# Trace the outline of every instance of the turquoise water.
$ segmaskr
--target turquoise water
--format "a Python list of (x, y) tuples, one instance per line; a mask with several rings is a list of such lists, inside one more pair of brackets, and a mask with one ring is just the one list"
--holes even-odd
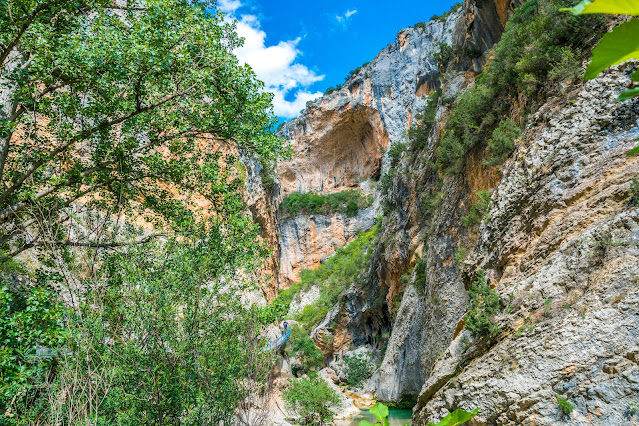
[[(389, 412), (389, 420), (391, 426), (401, 426), (404, 424), (411, 424), (412, 412), (411, 410), (395, 410), (391, 409)], [(361, 410), (361, 414), (355, 416), (349, 423), (347, 422), (343, 423), (344, 426), (358, 426), (361, 420), (366, 420), (372, 423), (378, 422), (373, 415), (369, 413), (369, 410)]]

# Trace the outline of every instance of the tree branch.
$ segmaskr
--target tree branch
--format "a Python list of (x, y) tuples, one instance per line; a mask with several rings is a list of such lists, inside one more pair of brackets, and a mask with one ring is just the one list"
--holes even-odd
[[(0, 203), (6, 199), (18, 189), (21, 187), (25, 180), (29, 178), (36, 170), (59, 154), (65, 151), (74, 143), (87, 138), (99, 131), (119, 124), (129, 119), (146, 112), (157, 108), (171, 101), (188, 93), (196, 87), (195, 84), (184, 90), (175, 93), (153, 104), (141, 108), (137, 108), (132, 112), (112, 120), (104, 121), (91, 129), (82, 132), (75, 137), (64, 143), (59, 146), (42, 159), (35, 162), (16, 180), (12, 186), (4, 191), (0, 197)], [(14, 210), (14, 206), (10, 206), (0, 212), (0, 220), (4, 219)]]

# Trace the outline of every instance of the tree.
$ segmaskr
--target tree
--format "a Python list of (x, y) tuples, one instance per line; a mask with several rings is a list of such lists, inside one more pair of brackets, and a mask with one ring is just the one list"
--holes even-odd
[(293, 380), (283, 395), (288, 410), (296, 413), (303, 418), (306, 424), (317, 424), (322, 425), (330, 422), (335, 415), (331, 407), (338, 405), (341, 401), (339, 396), (334, 392), (322, 378), (318, 377), (304, 377), (304, 378)]
[[(35, 224), (40, 220), (53, 224), (65, 222), (80, 211), (98, 209), (106, 213), (125, 212), (130, 218), (141, 217), (170, 230), (199, 219), (194, 213), (203, 203), (218, 212), (238, 203), (226, 155), (235, 148), (251, 152), (268, 163), (281, 151), (280, 141), (269, 131), (274, 122), (271, 110), (271, 98), (248, 66), (240, 66), (231, 51), (242, 43), (231, 24), (226, 23), (209, 0), (22, 0), (2, 2), (0, 16), (0, 250), (2, 263), (29, 248), (50, 244), (92, 247), (98, 243), (89, 236), (82, 238), (60, 234), (46, 241)], [(118, 239), (99, 243), (110, 248), (121, 243)]]

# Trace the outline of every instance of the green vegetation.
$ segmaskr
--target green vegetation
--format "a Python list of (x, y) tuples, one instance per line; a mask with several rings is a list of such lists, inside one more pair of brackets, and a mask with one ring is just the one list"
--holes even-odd
[[(241, 66), (232, 52), (242, 41), (209, 1), (145, 0), (143, 13), (135, 4), (128, 3), (114, 14), (111, 2), (99, 0), (76, 1), (62, 0), (53, 2), (23, 1), (18, 7), (4, 1), (0, 6), (0, 72), (5, 78), (7, 102), (0, 107), (0, 145), (8, 149), (0, 149), (0, 262), (4, 262), (22, 252), (46, 244), (95, 246), (95, 241), (75, 241), (68, 235), (46, 235), (33, 221), (56, 223), (68, 221), (67, 209), (81, 199), (84, 207), (115, 215), (125, 213), (130, 221), (145, 220), (171, 232), (198, 219), (196, 194), (218, 204), (236, 190), (225, 178), (235, 159), (222, 165), (223, 155), (201, 140), (241, 141), (239, 145), (263, 160), (271, 161), (283, 148), (280, 140), (270, 131), (275, 122), (271, 106), (272, 95), (263, 91), (250, 67)], [(112, 240), (101, 244), (118, 244)]]
[(283, 396), (288, 410), (302, 417), (304, 424), (314, 424), (323, 425), (331, 422), (334, 416), (334, 414), (331, 408), (341, 403), (339, 396), (334, 392), (322, 378), (316, 377), (304, 377), (304, 378), (292, 380), (288, 388), (284, 391)]
[(471, 227), (481, 222), (486, 216), (490, 207), (491, 195), (492, 193), (489, 191), (477, 191), (477, 199), (475, 203), (471, 206), (467, 215), (462, 217), (462, 221), (465, 227)]
[[(66, 338), (66, 328), (62, 325), (65, 311), (56, 293), (42, 286), (24, 290), (19, 293), (10, 289), (7, 278), (2, 276), (3, 283), (0, 289), (0, 307), (2, 311), (0, 322), (0, 403), (0, 423), (12, 424), (11, 417), (18, 416), (29, 418), (36, 418), (39, 411), (46, 410), (46, 404), (42, 397), (42, 383), (46, 382), (47, 376), (54, 368), (56, 351), (61, 348)], [(51, 349), (44, 354), (36, 354), (36, 347)]]
[(421, 113), (416, 116), (418, 124), (412, 126), (408, 131), (409, 149), (414, 152), (421, 151), (426, 147), (430, 136), (435, 125), (435, 121), (438, 104), (441, 94), (441, 90), (437, 90), (429, 95), (428, 102)]
[[(428, 423), (428, 426), (458, 426), (467, 422), (476, 416), (480, 408), (476, 408), (473, 412), (469, 412), (462, 409), (458, 409), (449, 414), (436, 424), (431, 422)], [(389, 414), (388, 406), (378, 402), (370, 411), (379, 421), (373, 424), (367, 421), (361, 421), (358, 426), (388, 426), (389, 422), (388, 418)]]
[(341, 90), (342, 86), (343, 85), (338, 85), (334, 87), (333, 86), (329, 87), (325, 90), (324, 95), (328, 95), (336, 91), (337, 91)]
[(469, 330), (475, 337), (483, 337), (493, 333), (501, 332), (501, 330), (494, 321), (493, 317), (500, 309), (499, 295), (487, 284), (483, 270), (478, 270), (476, 274), (476, 279), (472, 284), (471, 288), (468, 292), (470, 298), (468, 308), (468, 312), (465, 318), (465, 328)]
[(448, 44), (444, 43), (439, 43), (439, 51), (434, 53), (433, 56), (437, 64), (438, 69), (440, 73), (444, 73), (453, 58), (455, 58), (456, 53), (452, 46)]
[(418, 256), (417, 257), (415, 267), (415, 272), (414, 285), (421, 295), (424, 293), (426, 286), (426, 264), (425, 260)]
[(406, 144), (398, 142), (393, 144), (388, 151), (388, 155), (390, 159), (390, 167), (395, 168), (399, 162), (403, 153), (406, 149)]
[[(437, 153), (439, 165), (442, 170), (453, 173), (461, 171), (466, 157), (472, 150), (493, 138), (493, 146), (490, 161), (494, 162), (504, 160), (510, 148), (508, 140), (513, 133), (512, 124), (502, 124), (515, 104), (522, 106), (528, 111), (543, 102), (546, 97), (553, 92), (562, 80), (572, 78), (569, 71), (575, 69), (588, 53), (588, 49), (605, 30), (605, 20), (597, 15), (582, 19), (559, 12), (560, 7), (569, 5), (570, 0), (529, 0), (515, 10), (513, 17), (509, 20), (501, 40), (495, 48), (494, 57), (477, 79), (474, 87), (460, 96), (450, 116)], [(492, 135), (497, 127), (503, 127), (499, 133)]]
[(260, 172), (259, 172), (263, 187), (270, 193), (272, 192), (275, 186), (276, 180), (277, 178), (274, 164), (271, 162), (263, 162), (261, 165)]
[[(50, 424), (95, 425), (129, 424), (229, 424), (245, 400), (263, 395), (272, 359), (259, 335), (266, 313), (241, 305), (245, 277), (269, 251), (258, 240), (259, 228), (248, 219), (240, 188), (247, 172), (234, 151), (241, 151), (268, 165), (287, 150), (273, 132), (272, 95), (267, 93), (250, 68), (240, 64), (232, 52), (243, 43), (211, 1), (153, 0), (130, 2), (60, 0), (4, 2), (0, 5), (0, 62), (4, 102), (0, 107), (0, 306), (0, 425)], [(31, 249), (29, 268), (14, 270), (16, 256)]]
[(433, 15), (430, 20), (430, 21), (443, 22), (453, 13), (457, 12), (458, 11), (462, 8), (462, 3), (458, 2), (448, 11), (441, 15)]
[(372, 197), (363, 195), (359, 190), (347, 190), (341, 192), (325, 194), (318, 194), (313, 192), (305, 193), (293, 193), (284, 198), (279, 208), (283, 218), (293, 217), (302, 214), (328, 214), (336, 212), (341, 212), (345, 213), (350, 217), (356, 216), (360, 209), (368, 208), (372, 203)]
[(463, 265), (464, 261), (468, 255), (468, 249), (464, 247), (458, 247), (457, 252), (454, 257), (455, 261), (457, 262), (456, 266), (459, 271)]
[[(592, 79), (609, 67), (622, 63), (630, 59), (639, 59), (639, 48), (635, 42), (639, 37), (639, 19), (633, 19), (616, 27), (610, 32), (604, 35), (601, 41), (592, 51), (592, 60), (585, 74), (585, 79)], [(576, 15), (587, 14), (598, 14), (602, 13), (639, 16), (639, 6), (634, 2), (621, 2), (613, 0), (585, 0), (571, 8), (560, 9), (564, 11), (569, 11)], [(639, 95), (639, 88), (627, 90), (620, 94), (619, 100), (623, 101)], [(639, 71), (635, 71), (631, 77), (633, 81), (639, 82)]]
[(367, 62), (358, 67), (353, 70), (350, 70), (345, 78), (345, 81), (347, 81), (356, 75), (364, 68), (368, 65), (369, 65), (370, 62)]
[(347, 375), (347, 383), (353, 388), (359, 388), (364, 381), (371, 377), (371, 376), (375, 370), (375, 366), (371, 361), (367, 355), (362, 354), (350, 355), (344, 356), (345, 367), (345, 371)]
[(631, 206), (635, 207), (639, 206), (639, 181), (637, 178), (633, 178), (632, 180), (631, 178), (629, 193), (630, 197), (628, 201), (628, 205)]
[(294, 325), (291, 328), (290, 344), (287, 348), (287, 351), (301, 361), (301, 366), (304, 371), (310, 371), (318, 369), (322, 367), (324, 361), (324, 357), (321, 351), (317, 347), (314, 342), (301, 327)]
[(556, 395), (556, 401), (561, 413), (565, 416), (569, 416), (572, 412), (574, 409), (573, 405), (565, 398), (559, 395)]
[(505, 118), (494, 130), (491, 137), (488, 141), (487, 147), (487, 151), (490, 157), (484, 163), (488, 165), (497, 165), (503, 163), (505, 160), (515, 148), (515, 139), (520, 135), (521, 131), (519, 125), (509, 118)]
[(303, 270), (300, 275), (301, 281), (290, 288), (280, 292), (277, 298), (269, 305), (272, 312), (282, 315), (288, 311), (293, 296), (303, 290), (307, 290), (314, 286), (319, 286), (321, 295), (315, 303), (305, 306), (301, 312), (295, 313), (295, 319), (301, 322), (305, 330), (309, 332), (313, 326), (318, 325), (339, 300), (339, 296), (343, 290), (354, 284), (361, 284), (361, 275), (368, 265), (371, 253), (381, 226), (379, 222), (370, 230), (361, 233), (351, 242), (342, 248), (338, 249), (335, 254), (314, 270)]
[(473, 412), (469, 412), (462, 409), (458, 409), (450, 413), (446, 416), (439, 422), (436, 424), (431, 422), (426, 426), (456, 426), (461, 425), (467, 422), (476, 416), (480, 409), (476, 408)]

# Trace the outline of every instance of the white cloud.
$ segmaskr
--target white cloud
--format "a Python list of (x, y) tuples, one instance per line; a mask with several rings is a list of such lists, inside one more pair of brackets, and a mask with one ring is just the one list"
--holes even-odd
[(219, 9), (223, 12), (227, 14), (233, 13), (234, 12), (241, 7), (241, 2), (238, 0), (218, 0), (217, 5)]
[[(246, 63), (250, 65), (260, 80), (264, 81), (267, 90), (274, 93), (273, 101), (275, 114), (280, 117), (293, 118), (304, 108), (307, 101), (312, 100), (322, 95), (321, 91), (312, 93), (307, 88), (314, 83), (323, 80), (324, 76), (317, 74), (304, 65), (294, 62), (303, 53), (296, 47), (301, 39), (282, 41), (274, 45), (266, 46), (266, 33), (260, 29), (259, 19), (253, 15), (245, 14), (237, 21), (237, 34), (245, 39), (244, 45), (234, 51), (242, 65)], [(218, 4), (221, 9), (225, 7), (230, 11), (231, 17), (241, 6), (240, 0), (221, 0)], [(293, 97), (292, 102), (286, 99)]]
[(357, 13), (357, 9), (352, 9), (354, 10), (348, 10), (342, 15), (336, 15), (336, 19), (338, 23), (345, 24), (347, 20), (348, 21), (351, 16)]

